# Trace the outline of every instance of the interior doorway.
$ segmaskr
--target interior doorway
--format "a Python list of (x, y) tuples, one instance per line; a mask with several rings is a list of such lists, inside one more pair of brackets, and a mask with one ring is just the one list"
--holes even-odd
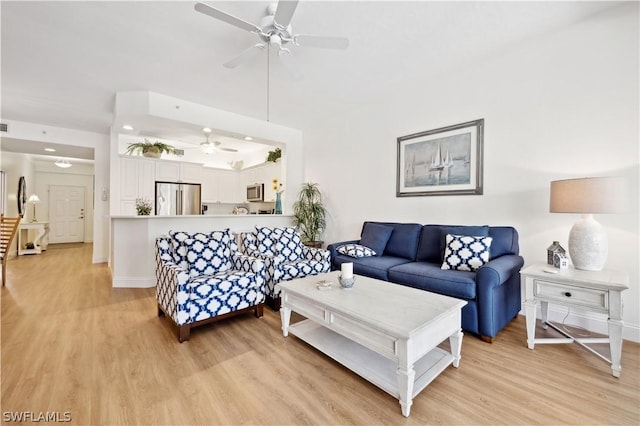
[(52, 185), (49, 188), (49, 225), (50, 229), (49, 238), (49, 242), (53, 244), (58, 243), (69, 243), (84, 242), (85, 224), (86, 211), (85, 210), (85, 188), (80, 186)]

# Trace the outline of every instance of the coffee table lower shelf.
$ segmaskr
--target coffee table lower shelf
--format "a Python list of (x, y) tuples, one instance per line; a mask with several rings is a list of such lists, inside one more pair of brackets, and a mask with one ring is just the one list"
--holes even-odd
[[(289, 326), (289, 332), (322, 352), (396, 398), (400, 398), (398, 379), (398, 366), (397, 362), (381, 355), (311, 320), (307, 319)], [(412, 398), (418, 394), (455, 360), (451, 353), (439, 348), (435, 348), (413, 364), (415, 375)]]

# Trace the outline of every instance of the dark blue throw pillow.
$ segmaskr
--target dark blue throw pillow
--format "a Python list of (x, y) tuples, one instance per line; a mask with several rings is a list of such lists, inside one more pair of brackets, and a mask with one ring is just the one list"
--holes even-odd
[(367, 247), (375, 251), (377, 257), (382, 255), (389, 239), (393, 231), (393, 228), (388, 226), (378, 224), (369, 223), (365, 224), (359, 244)]

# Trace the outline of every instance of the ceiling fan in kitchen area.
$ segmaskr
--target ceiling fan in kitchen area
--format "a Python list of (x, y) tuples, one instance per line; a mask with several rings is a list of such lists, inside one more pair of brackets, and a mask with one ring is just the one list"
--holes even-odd
[(292, 31), (291, 21), (298, 4), (298, 0), (281, 0), (277, 3), (272, 3), (267, 8), (267, 14), (258, 25), (248, 22), (204, 3), (195, 4), (195, 10), (199, 12), (232, 25), (239, 28), (257, 35), (259, 42), (250, 47), (234, 58), (223, 64), (226, 68), (234, 68), (250, 60), (268, 47), (276, 50), (282, 63), (294, 78), (302, 78), (290, 49), (286, 45), (335, 49), (346, 49), (349, 44), (349, 39), (343, 37), (296, 34)]
[(239, 151), (237, 149), (223, 146), (221, 142), (217, 141), (210, 141), (210, 134), (206, 132), (206, 141), (200, 143), (200, 148), (204, 154), (214, 154), (221, 151), (235, 153)]

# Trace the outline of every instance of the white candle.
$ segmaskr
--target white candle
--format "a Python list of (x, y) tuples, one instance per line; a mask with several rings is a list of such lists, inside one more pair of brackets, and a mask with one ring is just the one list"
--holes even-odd
[(341, 266), (341, 277), (344, 279), (349, 279), (353, 277), (353, 263), (349, 262), (350, 263), (342, 263)]

